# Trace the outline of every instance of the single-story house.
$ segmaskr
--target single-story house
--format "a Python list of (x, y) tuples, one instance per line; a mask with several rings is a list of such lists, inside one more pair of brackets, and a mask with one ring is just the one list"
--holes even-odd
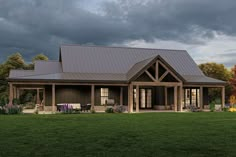
[[(55, 112), (57, 104), (66, 103), (70, 103), (91, 104), (92, 108), (96, 110), (104, 110), (107, 102), (111, 102), (127, 106), (128, 112), (138, 112), (145, 109), (154, 110), (162, 110), (167, 109), (176, 111), (180, 111), (191, 104), (201, 109), (205, 108), (208, 104), (208, 88), (220, 88), (222, 91), (221, 100), (225, 100), (225, 82), (205, 76), (194, 61), (190, 56), (187, 51), (183, 50), (156, 49), (140, 48), (112, 47), (92, 46), (70, 45), (61, 45), (59, 53), (59, 59), (56, 61), (36, 61), (34, 70), (10, 70), (9, 81), (10, 90), (9, 99), (18, 98), (21, 89), (33, 89), (37, 90), (37, 102), (42, 101), (39, 97), (40, 91), (43, 96), (44, 107)], [(224, 101), (221, 101), (222, 108), (224, 105)]]

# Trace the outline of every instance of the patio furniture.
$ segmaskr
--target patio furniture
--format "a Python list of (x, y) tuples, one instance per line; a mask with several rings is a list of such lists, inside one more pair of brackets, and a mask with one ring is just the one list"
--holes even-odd
[(81, 104), (79, 103), (61, 103), (56, 105), (57, 109), (57, 111), (61, 112), (59, 111), (61, 111), (61, 107), (65, 105), (71, 106), (73, 110), (78, 110), (76, 111), (81, 110)]
[(108, 99), (105, 101), (105, 105), (108, 106), (114, 106), (115, 104), (115, 100), (113, 99)]
[(190, 111), (193, 112), (199, 112), (199, 109), (195, 106), (191, 104), (189, 106)]
[(91, 104), (87, 104), (85, 105), (81, 105), (81, 111), (85, 111), (83, 112), (87, 111), (88, 112), (91, 108)]

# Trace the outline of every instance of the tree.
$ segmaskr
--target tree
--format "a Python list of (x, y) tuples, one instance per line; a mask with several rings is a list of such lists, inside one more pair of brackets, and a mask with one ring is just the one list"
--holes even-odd
[(6, 79), (9, 75), (10, 70), (13, 69), (24, 69), (25, 65), (24, 59), (23, 58), (21, 54), (17, 52), (18, 53), (12, 54), (12, 55), (8, 57), (7, 61), (0, 65), (0, 96), (3, 100), (3, 98), (7, 98), (8, 94), (8, 84)]
[(48, 57), (43, 54), (40, 54), (36, 55), (32, 60), (33, 65), (35, 62), (35, 61), (40, 60), (42, 60), (47, 61), (48, 59)]
[(225, 81), (229, 81), (230, 79), (231, 77), (232, 79), (233, 73), (226, 68), (223, 64), (219, 64), (215, 63), (211, 62), (213, 63), (208, 63), (200, 64), (199, 67), (203, 72), (206, 76), (221, 80)]
[[(221, 80), (225, 81), (229, 84), (226, 85), (225, 90), (225, 94), (226, 100), (229, 100), (229, 98), (232, 92), (232, 86), (228, 83), (230, 79), (233, 77), (233, 73), (229, 70), (222, 64), (218, 64), (213, 62), (209, 63), (200, 64), (199, 67), (206, 76)], [(210, 89), (209, 91), (209, 95), (214, 99), (220, 95), (220, 90), (218, 89)]]

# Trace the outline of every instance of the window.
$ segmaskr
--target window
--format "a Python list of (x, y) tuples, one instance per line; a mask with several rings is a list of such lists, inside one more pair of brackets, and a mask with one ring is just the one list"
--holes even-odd
[(105, 105), (107, 100), (108, 100), (108, 88), (101, 88), (101, 105)]

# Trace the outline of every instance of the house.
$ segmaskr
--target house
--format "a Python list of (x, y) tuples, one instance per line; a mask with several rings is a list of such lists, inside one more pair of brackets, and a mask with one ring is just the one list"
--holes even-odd
[[(208, 88), (220, 88), (222, 92), (221, 100), (225, 100), (225, 82), (205, 76), (188, 53), (184, 50), (151, 49), (143, 48), (107, 47), (95, 46), (67, 45), (62, 45), (60, 49), (58, 61), (36, 61), (34, 70), (11, 70), (9, 78), (10, 93), (9, 99), (18, 98), (22, 89), (33, 89), (37, 90), (37, 102), (41, 102), (39, 94), (43, 95), (43, 99), (46, 109), (54, 111), (57, 104), (66, 103), (76, 103), (85, 104), (90, 103), (95, 110), (104, 110), (107, 102), (113, 102), (117, 104), (126, 105), (129, 112), (136, 112), (147, 109), (160, 110), (167, 109), (181, 112), (183, 108), (189, 106), (190, 104), (202, 109), (208, 105)], [(224, 105), (224, 101), (222, 101), (222, 108)]]

